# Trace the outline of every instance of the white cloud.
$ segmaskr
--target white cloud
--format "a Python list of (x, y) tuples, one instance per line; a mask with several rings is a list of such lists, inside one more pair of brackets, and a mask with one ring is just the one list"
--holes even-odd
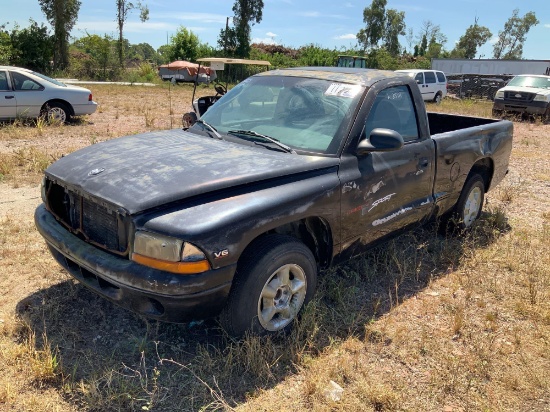
[(305, 17), (321, 17), (321, 13), (317, 11), (310, 11), (308, 12), (304, 12), (298, 14)]
[(225, 24), (227, 15), (208, 13), (160, 13), (158, 14), (154, 14), (152, 17), (156, 19), (174, 19), (184, 21), (200, 21), (203, 23), (221, 23)]
[(550, 24), (545, 24), (544, 27), (549, 28), (550, 28)]
[[(178, 26), (166, 23), (158, 22), (151, 22), (147, 21), (143, 23), (139, 22), (127, 22), (124, 26), (124, 32), (133, 32), (156, 31), (165, 31), (176, 30)], [(78, 30), (85, 30), (91, 32), (102, 32), (107, 33), (117, 31), (117, 24), (113, 21), (108, 20), (106, 21), (90, 21), (78, 22), (74, 28)]]
[(489, 41), (490, 44), (496, 44), (498, 42), (499, 38), (497, 35), (493, 35), (493, 36)]
[(344, 5), (344, 7), (351, 8), (355, 7), (354, 6), (352, 3), (348, 2), (347, 1)]
[(346, 34), (334, 37), (334, 39), (341, 40), (354, 40), (356, 39), (356, 35), (354, 34), (348, 33), (350, 34)]
[(333, 14), (323, 14), (318, 11), (309, 11), (307, 12), (302, 12), (298, 13), (299, 16), (306, 17), (317, 18), (324, 17), (322, 18), (342, 19), (348, 19), (348, 17), (343, 15)]
[(252, 39), (252, 43), (259, 43), (267, 45), (278, 45), (279, 43), (277, 41), (270, 37), (271, 38), (254, 38)]
[(266, 36), (271, 37), (277, 37), (277, 34), (271, 32), (267, 32), (266, 35)]

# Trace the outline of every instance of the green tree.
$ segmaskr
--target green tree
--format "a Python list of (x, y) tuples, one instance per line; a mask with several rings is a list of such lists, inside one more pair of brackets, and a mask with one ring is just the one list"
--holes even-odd
[(386, 18), (385, 29), (383, 37), (384, 41), (384, 46), (391, 56), (396, 56), (400, 54), (401, 48), (399, 41), (399, 36), (403, 36), (407, 33), (405, 31), (406, 25), (404, 21), (405, 17), (405, 12), (400, 12), (394, 9), (388, 9), (386, 13)]
[(439, 44), (442, 48), (447, 41), (446, 37), (441, 31), (440, 26), (435, 24), (429, 20), (424, 20), (421, 28), (417, 35), (417, 39), (420, 45), (420, 51), (424, 52), (420, 55), (424, 55), (429, 49), (429, 45), (435, 43)]
[(141, 22), (145, 22), (149, 17), (149, 10), (147, 6), (138, 1), (135, 5), (133, 3), (126, 0), (116, 0), (117, 14), (117, 22), (119, 34), (118, 43), (118, 53), (119, 63), (121, 67), (124, 67), (124, 53), (123, 30), (125, 24), (129, 15), (132, 10), (137, 9), (140, 11), (140, 18)]
[(455, 48), (451, 53), (451, 57), (473, 59), (477, 53), (477, 49), (487, 42), (491, 38), (492, 34), (488, 28), (483, 26), (478, 26), (478, 19), (476, 16), (474, 24), (468, 27), (464, 35), (461, 36)]
[(168, 43), (167, 45), (163, 45), (161, 46), (157, 49), (157, 53), (159, 57), (159, 63), (161, 64), (165, 64), (169, 62), (170, 61), (169, 57), (171, 49), (171, 47)]
[(234, 14), (233, 20), (234, 28), (234, 33), (226, 32), (225, 35), (234, 35), (235, 47), (235, 53), (236, 57), (247, 58), (250, 53), (251, 27), (256, 23), (260, 23), (262, 19), (262, 14), (264, 5), (263, 0), (236, 0), (233, 6), (232, 10)]
[(364, 51), (370, 48), (372, 49), (377, 47), (379, 42), (384, 36), (384, 32), (386, 21), (386, 13), (385, 8), (388, 0), (373, 0), (370, 6), (365, 8), (363, 12), (363, 22), (367, 25), (357, 33), (357, 38)]
[(94, 34), (87, 34), (74, 42), (73, 46), (79, 51), (89, 57), (73, 63), (73, 65), (84, 67), (75, 67), (74, 70), (88, 78), (106, 79), (110, 77), (109, 74), (114, 66), (116, 61), (115, 52), (115, 42), (113, 38), (107, 35), (101, 36)]
[(128, 55), (131, 59), (135, 59), (141, 61), (147, 61), (158, 62), (158, 56), (156, 51), (150, 44), (146, 43), (140, 43), (138, 44), (129, 45)]
[(175, 35), (171, 36), (170, 42), (169, 61), (180, 60), (185, 60), (194, 61), (197, 59), (200, 42), (199, 38), (190, 30), (182, 26), (180, 26)]
[(238, 44), (237, 33), (236, 28), (231, 27), (227, 27), (220, 30), (220, 33), (217, 41), (219, 49), (223, 51), (225, 56), (230, 57), (236, 55), (236, 51)]
[(527, 34), (531, 28), (539, 23), (539, 21), (536, 17), (534, 12), (528, 12), (522, 17), (518, 17), (519, 9), (515, 9), (512, 15), (504, 25), (504, 30), (500, 31), (499, 30), (498, 39), (493, 49), (494, 57), (496, 59), (521, 59), (523, 52), (523, 45)]
[(418, 49), (418, 55), (423, 56), (425, 55), (428, 47), (427, 36), (424, 34), (422, 37), (419, 48)]
[(81, 3), (80, 0), (39, 0), (42, 11), (54, 30), (54, 40), (53, 57), (54, 69), (66, 69), (69, 63), (69, 35), (77, 20)]
[(339, 52), (333, 49), (333, 50), (322, 48), (320, 45), (310, 44), (303, 47), (299, 49), (299, 66), (335, 66), (337, 61)]
[(44, 24), (39, 25), (31, 18), (29, 27), (21, 29), (16, 25), (10, 34), (13, 53), (10, 61), (13, 65), (20, 66), (37, 71), (50, 73), (50, 64), (53, 54), (53, 40), (48, 31), (48, 29)]
[(0, 24), (0, 64), (6, 65), (9, 64), (11, 58), (13, 54), (13, 50), (10, 37), (8, 32), (4, 30), (5, 26)]

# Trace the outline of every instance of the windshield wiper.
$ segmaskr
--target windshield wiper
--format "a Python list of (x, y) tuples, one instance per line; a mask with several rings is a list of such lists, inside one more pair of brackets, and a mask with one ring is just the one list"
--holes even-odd
[(199, 119), (198, 119), (194, 122), (197, 123), (198, 123), (204, 126), (204, 128), (212, 132), (217, 138), (221, 140), (223, 139), (221, 135), (218, 133), (217, 129), (208, 123), (203, 120)]
[(272, 137), (262, 134), (256, 132), (252, 130), (229, 130), (226, 134), (241, 135), (256, 137), (261, 138), (270, 142), (276, 145), (288, 153), (297, 154), (295, 150)]

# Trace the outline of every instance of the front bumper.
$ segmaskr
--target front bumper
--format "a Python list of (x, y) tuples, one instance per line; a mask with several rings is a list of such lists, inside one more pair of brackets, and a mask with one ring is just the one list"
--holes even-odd
[(169, 322), (183, 322), (195, 319), (202, 319), (214, 316), (219, 313), (225, 304), (235, 271), (236, 264), (194, 275), (178, 275), (143, 266), (126, 258), (113, 255), (83, 241), (65, 229), (42, 204), (35, 210), (35, 223), (38, 230), (45, 240), (55, 260), (85, 286), (109, 300), (123, 307), (148, 317)]
[(542, 101), (537, 101), (525, 102), (506, 99), (494, 99), (493, 110), (498, 110), (510, 112), (523, 113), (538, 115), (542, 115), (545, 114), (549, 106), (549, 103)]

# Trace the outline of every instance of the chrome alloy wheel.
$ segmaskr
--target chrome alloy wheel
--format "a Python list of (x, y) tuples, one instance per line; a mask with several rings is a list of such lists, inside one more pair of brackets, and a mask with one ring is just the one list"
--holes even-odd
[(306, 296), (307, 284), (305, 273), (301, 267), (295, 264), (286, 264), (275, 271), (270, 277), (262, 289), (258, 303), (258, 319), (263, 328), (269, 331), (277, 331), (283, 329), (295, 319), (303, 304)]
[(59, 107), (53, 107), (49, 108), (47, 113), (48, 119), (49, 121), (63, 123), (67, 120), (67, 116), (65, 110)]

